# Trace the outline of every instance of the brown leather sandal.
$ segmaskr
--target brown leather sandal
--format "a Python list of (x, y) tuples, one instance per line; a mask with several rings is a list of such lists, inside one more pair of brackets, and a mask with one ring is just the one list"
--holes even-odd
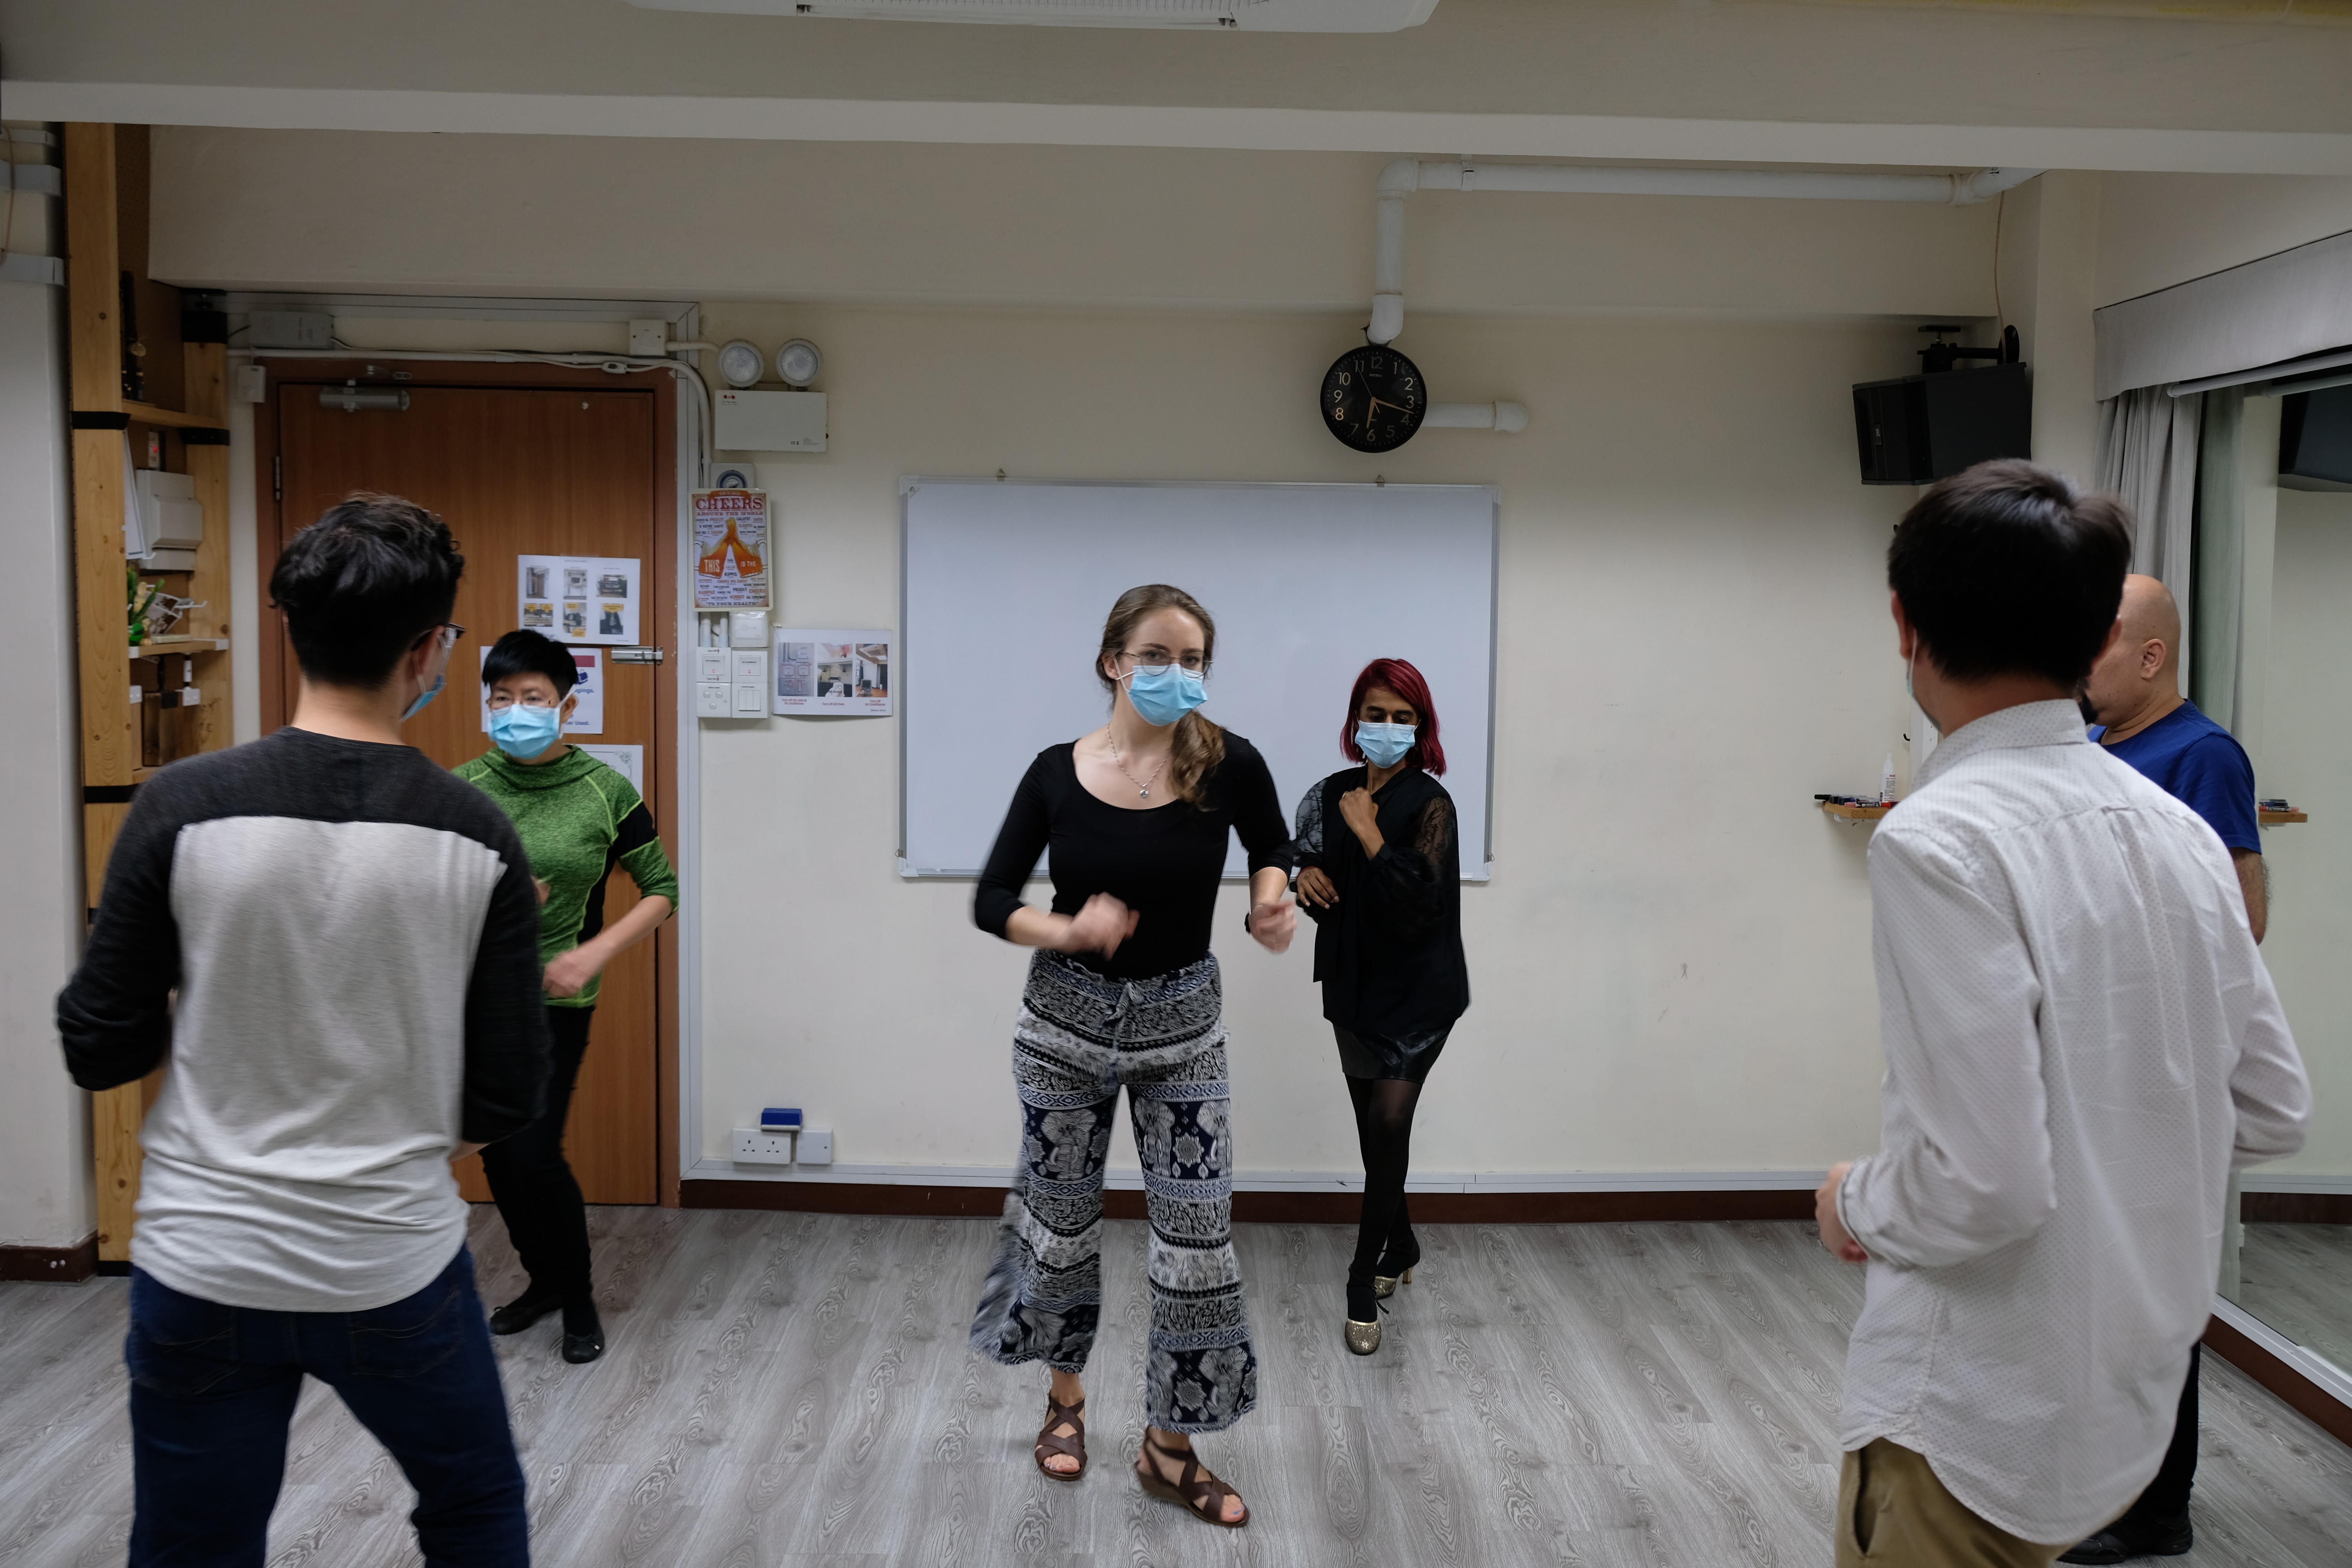
[[(1061, 1405), (1048, 1393), (1047, 1415), (1037, 1438), (1032, 1456), (1040, 1472), (1052, 1479), (1073, 1482), (1082, 1477), (1087, 1465), (1083, 1413), (1086, 1403), (1084, 1397), (1075, 1405)], [(1054, 1468), (1045, 1462), (1054, 1454), (1076, 1459), (1076, 1468), (1066, 1471)], [(1074, 1430), (1067, 1437), (1056, 1434), (1055, 1427), (1068, 1424)]]
[(1186, 1461), (1180, 1479), (1172, 1483), (1164, 1478), (1146, 1452), (1136, 1473), (1142, 1489), (1147, 1494), (1181, 1504), (1204, 1521), (1223, 1528), (1238, 1528), (1246, 1524), (1251, 1516), (1246, 1507), (1240, 1518), (1230, 1521), (1222, 1517), (1222, 1501), (1224, 1497), (1241, 1498), (1234, 1489), (1206, 1470), (1192, 1449), (1175, 1450), (1153, 1441), (1148, 1431), (1143, 1440), (1146, 1450)]

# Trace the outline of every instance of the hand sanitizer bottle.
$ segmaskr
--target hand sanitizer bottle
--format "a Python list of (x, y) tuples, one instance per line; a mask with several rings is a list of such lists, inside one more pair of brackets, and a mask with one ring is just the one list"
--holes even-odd
[(1880, 800), (1882, 805), (1893, 805), (1895, 799), (1895, 774), (1890, 752), (1884, 761), (1882, 789)]

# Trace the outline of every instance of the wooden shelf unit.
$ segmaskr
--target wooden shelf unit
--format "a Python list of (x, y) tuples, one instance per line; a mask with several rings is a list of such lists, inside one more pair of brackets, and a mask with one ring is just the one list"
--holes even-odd
[[(218, 415), (209, 412), (184, 412), (159, 407), (149, 404), (121, 399), (120, 409), (132, 424), (142, 423), (175, 428), (209, 430), (225, 427), (225, 409)], [(189, 350), (208, 345), (186, 345)]]
[(2258, 810), (2258, 820), (2261, 826), (2272, 826), (2308, 823), (2309, 818), (2308, 813), (2301, 809), (2292, 808), (2282, 810), (2264, 808)]
[[(107, 860), (135, 790), (163, 762), (228, 746), (233, 740), (233, 658), (228, 639), (234, 585), (228, 561), (228, 466), (226, 343), (184, 341), (179, 291), (147, 276), (148, 139), (145, 126), (72, 122), (63, 132), (71, 407), (77, 416), (71, 437), (86, 900), (94, 908), (102, 889)], [(126, 446), (140, 430), (163, 432), (164, 463), (188, 474), (205, 518), (205, 540), (192, 570), (167, 574), (184, 595), (201, 601), (176, 635), (129, 647), (123, 489)], [(100, 1260), (127, 1262), (139, 1180), (141, 1122), (161, 1082), (161, 1070), (143, 1080), (92, 1096)], [(171, 710), (132, 705), (128, 698), (139, 659), (176, 655), (197, 658), (198, 704)], [(133, 301), (147, 400), (126, 397), (123, 299)], [(168, 754), (148, 762), (144, 739), (151, 730)], [(134, 466), (147, 460), (144, 435), (128, 451)]]
[(128, 646), (128, 658), (134, 659), (151, 658), (225, 653), (229, 651), (230, 644), (226, 637), (195, 637), (170, 635), (150, 637), (141, 644)]
[(1824, 814), (1835, 820), (1850, 825), (1874, 822), (1884, 817), (1893, 808), (1891, 805), (1859, 806), (1836, 802), (1824, 801), (1816, 803)]

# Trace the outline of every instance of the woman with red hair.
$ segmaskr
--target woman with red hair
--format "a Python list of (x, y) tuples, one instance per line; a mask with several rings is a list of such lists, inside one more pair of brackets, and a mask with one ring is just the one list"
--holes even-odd
[(1421, 1253), (1410, 1226), (1404, 1192), (1412, 1123), (1423, 1084), (1470, 997), (1461, 936), (1458, 824), (1451, 797), (1436, 778), (1445, 767), (1434, 703), (1421, 672), (1403, 659), (1380, 658), (1368, 665), (1356, 679), (1339, 744), (1357, 765), (1333, 773), (1308, 791), (1297, 809), (1295, 838), (1298, 901), (1318, 925), (1314, 965), (1355, 1111), (1366, 1178), (1357, 1247), (1347, 1281), (1346, 1343), (1356, 1355), (1373, 1354), (1381, 1341), (1378, 1302), (1410, 1278)]

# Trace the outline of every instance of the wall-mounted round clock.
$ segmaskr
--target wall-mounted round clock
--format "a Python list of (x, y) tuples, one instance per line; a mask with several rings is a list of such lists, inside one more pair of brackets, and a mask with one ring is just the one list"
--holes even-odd
[(1366, 454), (1392, 451), (1412, 438), (1422, 424), (1428, 404), (1425, 383), (1414, 363), (1390, 345), (1369, 345), (1340, 355), (1323, 377), (1318, 410), (1325, 427), (1346, 446)]

